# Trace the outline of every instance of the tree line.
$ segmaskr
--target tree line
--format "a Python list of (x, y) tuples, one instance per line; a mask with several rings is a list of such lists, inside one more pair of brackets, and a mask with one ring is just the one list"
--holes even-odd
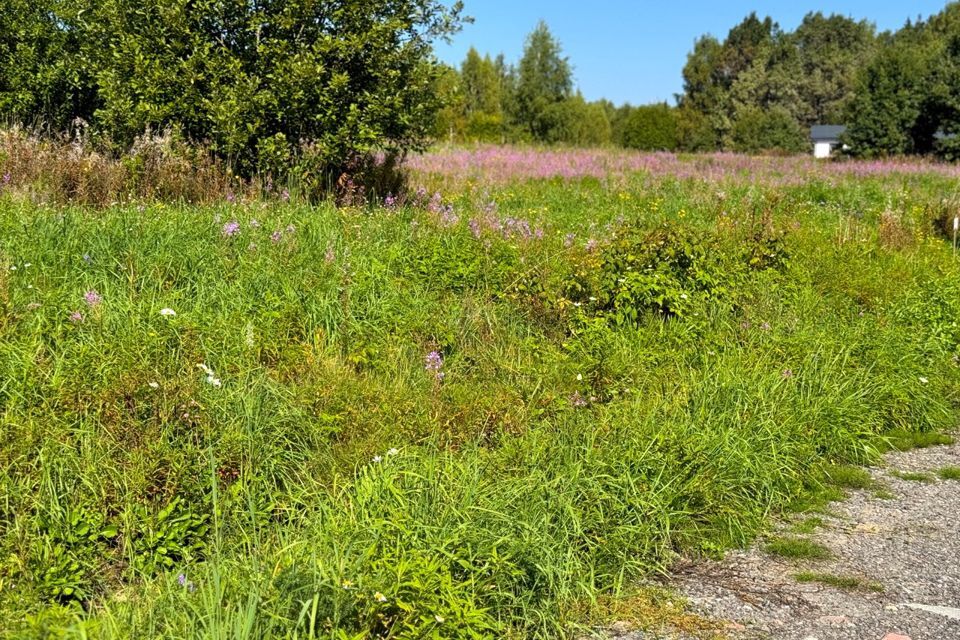
[(336, 175), (375, 150), (406, 152), (437, 140), (620, 146), (648, 150), (795, 152), (807, 149), (810, 125), (846, 123), (849, 152), (864, 156), (913, 153), (956, 159), (960, 148), (960, 3), (951, 3), (933, 17), (909, 22), (897, 31), (878, 33), (870, 22), (810, 12), (794, 31), (783, 31), (772, 18), (750, 14), (721, 39), (707, 35), (696, 40), (683, 69), (683, 90), (674, 104), (616, 105), (607, 100), (587, 101), (575, 87), (571, 63), (545, 23), (535, 26), (516, 64), (471, 49), (458, 69), (438, 62), (432, 45), (457, 33), (464, 19), (460, 2), (450, 7), (439, 0), (396, 0), (373, 3), (362, 0), (11, 0), (0, 3), (0, 118), (59, 133), (78, 124), (109, 148), (127, 149), (145, 132), (170, 130), (190, 143), (200, 143), (243, 175), (296, 171), (302, 175)]
[(851, 154), (865, 156), (904, 154), (935, 154), (952, 159), (960, 157), (960, 16), (960, 3), (952, 3), (926, 20), (909, 21), (898, 31), (878, 33), (871, 22), (817, 12), (807, 14), (795, 30), (786, 32), (771, 18), (751, 13), (721, 39), (708, 35), (697, 39), (683, 69), (683, 89), (674, 106), (664, 103), (616, 106), (606, 99), (588, 103), (573, 87), (571, 65), (544, 22), (528, 36), (521, 60), (514, 65), (471, 49), (459, 68), (445, 67), (436, 89), (444, 101), (433, 132), (437, 138), (459, 141), (564, 143), (578, 145), (613, 145), (648, 150), (767, 152), (801, 152), (809, 148), (810, 127), (819, 124), (847, 124), (845, 139)]

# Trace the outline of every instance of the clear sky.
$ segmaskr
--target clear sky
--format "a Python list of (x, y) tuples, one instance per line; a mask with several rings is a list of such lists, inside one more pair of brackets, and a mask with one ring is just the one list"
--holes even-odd
[(899, 28), (908, 20), (938, 12), (947, 4), (946, 0), (777, 0), (765, 2), (733, 0), (465, 0), (466, 13), (475, 18), (474, 24), (466, 25), (449, 46), (439, 42), (436, 53), (443, 61), (459, 66), (471, 44), (482, 53), (504, 53), (508, 61), (515, 62), (520, 59), (525, 38), (541, 18), (546, 21), (573, 65), (575, 82), (588, 100), (607, 98), (616, 103), (629, 102), (636, 104), (672, 99), (682, 88), (681, 70), (696, 38), (708, 32), (722, 39), (733, 26), (754, 10), (761, 16), (770, 15), (785, 30), (793, 30), (808, 11), (835, 13), (873, 22), (879, 31)]

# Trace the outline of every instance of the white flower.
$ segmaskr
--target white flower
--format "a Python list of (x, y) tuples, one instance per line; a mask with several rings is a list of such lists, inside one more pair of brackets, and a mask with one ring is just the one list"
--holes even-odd
[(223, 384), (220, 379), (212, 375), (208, 375), (206, 379), (207, 383), (215, 387), (219, 387)]
[(28, 268), (32, 266), (32, 265), (33, 264), (28, 262), (24, 264), (25, 269), (26, 268)]
[(373, 462), (375, 463), (379, 463), (381, 462), (383, 458), (379, 455), (375, 455), (372, 459)]
[(583, 377), (581, 373), (580, 375), (579, 372), (576, 377), (576, 378), (578, 381), (582, 381)]
[(214, 375), (214, 371), (204, 363), (199, 363), (197, 366), (198, 368), (208, 375)]
[(919, 380), (922, 384), (926, 384), (930, 381), (925, 377), (921, 376), (920, 378), (919, 376)]
[(688, 297), (687, 294), (683, 293), (680, 297), (685, 300), (689, 298)]
[(439, 615), (435, 615), (435, 619), (437, 623), (441, 623), (445, 622), (445, 618)]
[(386, 596), (379, 592), (374, 593), (374, 598), (379, 602), (386, 602), (387, 600)]
[(173, 309), (169, 308), (164, 308), (160, 310), (160, 315), (163, 316), (168, 317), (172, 317), (177, 315), (175, 311)]
[(399, 450), (396, 448), (391, 448), (385, 453), (389, 456), (395, 456), (399, 454)]
[(155, 389), (159, 389), (160, 386), (159, 383), (155, 382), (149, 382), (148, 385), (150, 388)]
[(10, 268), (11, 271), (16, 271), (17, 269), (18, 268), (14, 265), (13, 264)]

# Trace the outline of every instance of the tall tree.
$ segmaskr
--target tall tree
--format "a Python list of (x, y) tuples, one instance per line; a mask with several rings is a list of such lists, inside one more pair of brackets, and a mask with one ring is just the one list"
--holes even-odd
[(572, 72), (568, 59), (562, 55), (562, 50), (560, 45), (550, 32), (546, 24), (541, 21), (536, 28), (528, 37), (519, 66), (516, 94), (517, 108), (517, 117), (520, 123), (535, 140), (547, 141), (552, 137), (551, 130), (561, 125), (559, 104), (571, 97), (572, 89)]

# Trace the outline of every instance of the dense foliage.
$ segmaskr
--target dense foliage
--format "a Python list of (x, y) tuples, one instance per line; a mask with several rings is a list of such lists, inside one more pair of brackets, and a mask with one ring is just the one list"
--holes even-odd
[[(557, 172), (546, 181), (523, 181), (522, 154), (513, 155), (514, 176), (478, 181), (445, 156), (416, 178), (424, 189), (380, 208), (317, 206), (237, 194), (203, 206), (130, 203), (92, 210), (50, 203), (17, 173), (0, 188), (0, 523), (0, 635), (13, 638), (209, 638), (328, 637), (463, 638), (580, 636), (584, 626), (644, 617), (634, 579), (669, 565), (678, 553), (714, 553), (754, 537), (770, 514), (817, 494), (825, 464), (871, 461), (890, 437), (955, 425), (960, 353), (958, 266), (942, 233), (942, 193), (954, 183), (944, 166), (816, 163), (722, 156), (682, 160), (677, 156), (549, 151), (531, 159), (528, 166)], [(660, 600), (653, 622), (679, 615), (674, 599)], [(614, 171), (618, 158), (643, 161), (642, 171)], [(570, 167), (587, 177), (562, 179)]]
[(288, 0), (250, 3), (245, 0), (107, 0), (48, 0), (6, 3), (0, 11), (0, 109), (16, 119), (62, 130), (77, 117), (91, 124), (93, 132), (124, 149), (146, 131), (172, 129), (186, 140), (204, 144), (241, 174), (280, 172), (299, 162), (299, 176), (335, 177), (363, 154), (375, 150), (404, 151), (422, 146), (439, 103), (432, 86), (438, 70), (432, 56), (432, 42), (453, 33), (459, 25), (459, 3), (449, 9), (434, 0), (400, 0), (383, 4), (358, 1)]

